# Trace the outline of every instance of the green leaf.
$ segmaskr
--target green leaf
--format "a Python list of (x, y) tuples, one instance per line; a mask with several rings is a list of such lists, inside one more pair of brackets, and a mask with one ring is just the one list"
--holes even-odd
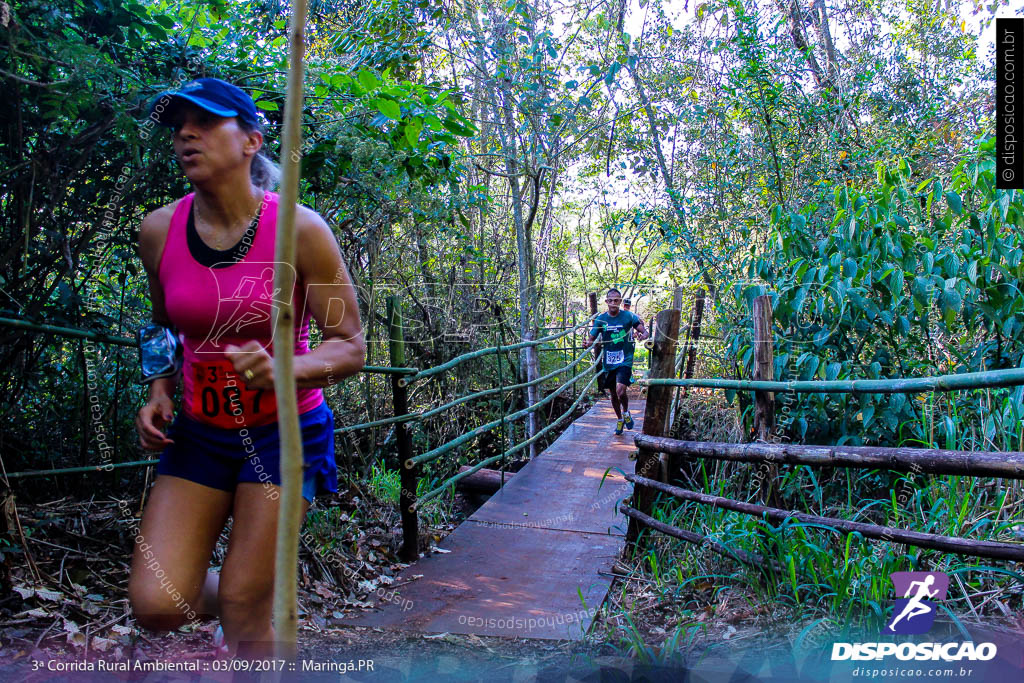
[(609, 69), (605, 76), (604, 80), (607, 85), (611, 85), (613, 83), (617, 73), (621, 67), (620, 63), (616, 61), (611, 64)]
[(404, 132), (406, 139), (412, 147), (416, 147), (419, 141), (420, 134), (423, 127), (422, 119), (418, 117), (415, 117), (406, 124)]
[(874, 405), (869, 405), (862, 410), (863, 426), (866, 428), (872, 420), (875, 412), (875, 408)]
[(816, 376), (820, 363), (820, 358), (816, 356), (810, 356), (807, 363), (808, 367), (804, 375), (805, 379), (811, 379)]
[(449, 131), (461, 137), (470, 137), (475, 134), (475, 130), (464, 125), (453, 118), (447, 118), (442, 121), (442, 126)]
[(841, 369), (841, 362), (830, 362), (826, 367), (826, 374), (825, 378), (827, 381), (831, 381), (835, 380), (838, 376)]
[(364, 69), (359, 71), (357, 78), (359, 82), (365, 90), (369, 92), (379, 87), (380, 81), (375, 74), (368, 70)]
[(261, 100), (255, 103), (257, 108), (266, 111), (278, 111), (279, 107), (278, 103), (273, 101), (267, 100)]
[(947, 200), (951, 209), (955, 214), (959, 215), (963, 213), (963, 208), (960, 196), (952, 190), (946, 193)]
[(385, 98), (377, 98), (375, 101), (375, 105), (380, 113), (392, 120), (401, 120), (401, 107), (395, 102)]

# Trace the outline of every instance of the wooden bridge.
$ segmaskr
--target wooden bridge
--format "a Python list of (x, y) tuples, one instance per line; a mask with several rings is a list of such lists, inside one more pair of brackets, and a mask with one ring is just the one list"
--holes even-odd
[[(571, 425), (549, 448), (532, 460), (439, 545), (440, 549), (409, 566), (396, 577), (396, 598), (379, 603), (374, 610), (344, 621), (346, 625), (394, 628), (429, 633), (455, 633), (548, 639), (580, 639), (589, 627), (610, 586), (612, 569), (625, 544), (626, 518), (616, 512), (617, 505), (632, 492), (622, 473), (632, 471), (633, 432), (613, 435), (615, 416), (609, 401), (602, 401)], [(636, 429), (641, 429), (644, 401), (631, 401), (631, 410), (637, 417)]]

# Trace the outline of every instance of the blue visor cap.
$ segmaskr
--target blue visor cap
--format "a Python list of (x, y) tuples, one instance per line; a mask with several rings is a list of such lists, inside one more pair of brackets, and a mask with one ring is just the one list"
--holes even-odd
[(215, 115), (227, 117), (236, 117), (254, 126), (258, 121), (256, 107), (251, 97), (244, 91), (236, 86), (217, 78), (199, 78), (176, 90), (164, 91), (155, 97), (150, 104), (148, 117), (161, 126), (171, 126), (168, 115), (173, 110), (179, 100), (186, 100)]

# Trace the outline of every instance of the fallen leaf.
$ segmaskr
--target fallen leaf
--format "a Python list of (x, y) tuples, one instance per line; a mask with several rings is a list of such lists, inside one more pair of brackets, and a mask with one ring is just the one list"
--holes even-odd
[(93, 636), (91, 644), (91, 648), (99, 652), (106, 652), (111, 646), (116, 645), (116, 641), (98, 636)]
[(64, 630), (67, 635), (67, 641), (69, 644), (81, 647), (85, 646), (87, 641), (84, 633), (82, 633), (79, 627), (75, 622), (65, 619), (64, 624)]

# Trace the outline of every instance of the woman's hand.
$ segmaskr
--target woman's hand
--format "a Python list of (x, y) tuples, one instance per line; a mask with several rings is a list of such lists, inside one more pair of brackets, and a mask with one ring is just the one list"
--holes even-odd
[(257, 340), (251, 340), (240, 347), (229, 344), (225, 346), (225, 355), (248, 388), (274, 390), (273, 358)]
[(138, 412), (135, 423), (137, 431), (140, 437), (140, 445), (144, 450), (153, 451), (158, 451), (175, 442), (166, 437), (161, 430), (165, 428), (173, 419), (174, 409), (173, 399), (165, 395), (159, 395), (151, 398)]

